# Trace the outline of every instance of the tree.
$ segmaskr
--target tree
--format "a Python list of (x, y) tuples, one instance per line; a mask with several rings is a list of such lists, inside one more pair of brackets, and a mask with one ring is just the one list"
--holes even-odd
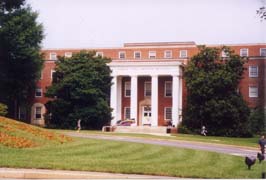
[[(235, 54), (229, 49), (225, 47), (220, 49), (216, 48), (210, 48), (203, 46), (199, 46), (199, 53), (191, 58), (191, 60), (185, 70), (184, 75), (186, 82), (188, 94), (187, 105), (184, 116), (183, 125), (194, 132), (200, 129), (203, 125), (207, 127), (208, 131), (208, 134), (214, 135), (231, 136), (246, 136), (250, 135), (248, 128), (249, 109), (238, 90), (237, 92), (238, 85), (244, 71), (244, 67), (243, 66), (246, 60)], [(222, 51), (228, 56), (222, 59), (219, 58)]]
[(73, 128), (77, 126), (77, 120), (81, 119), (82, 128), (91, 129), (100, 129), (104, 125), (110, 122), (111, 118), (111, 109), (108, 104), (109, 104), (111, 80), (110, 73), (111, 71), (107, 64), (111, 59), (99, 56), (95, 56), (95, 52), (80, 51), (82, 52), (75, 54), (70, 58), (60, 57), (56, 63), (56, 67), (52, 85), (48, 89), (46, 95), (48, 97), (54, 98), (54, 100), (48, 102), (46, 106), (48, 110), (47, 117), (50, 115), (50, 119), (49, 124), (62, 128)]
[(260, 10), (257, 10), (257, 13), (261, 19), (262, 20), (266, 20), (266, 7), (264, 6), (263, 6), (258, 9)]
[(7, 106), (4, 104), (0, 103), (0, 116), (5, 116), (7, 113)]
[(17, 108), (21, 105), (28, 104), (29, 98), (34, 91), (36, 82), (39, 78), (43, 63), (42, 56), (40, 53), (40, 44), (43, 38), (43, 29), (42, 25), (36, 22), (37, 17), (37, 13), (33, 12), (29, 6), (24, 6), (24, 0), (0, 0), (0, 85), (0, 100), (8, 105), (9, 115), (16, 119), (17, 115)]

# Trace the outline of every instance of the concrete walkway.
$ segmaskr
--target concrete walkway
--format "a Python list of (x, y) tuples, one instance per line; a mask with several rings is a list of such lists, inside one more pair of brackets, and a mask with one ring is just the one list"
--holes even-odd
[(4, 168), (0, 168), (0, 179), (7, 179), (5, 178), (12, 179), (172, 179), (175, 177), (159, 176), (139, 175), (131, 174), (127, 174), (105, 173), (98, 172), (76, 171), (57, 170), (37, 169), (26, 169)]
[(75, 132), (67, 132), (66, 135), (74, 137), (89, 138), (94, 139), (111, 140), (116, 141), (129, 142), (140, 143), (157, 145), (174, 147), (181, 148), (187, 148), (191, 149), (208, 151), (222, 153), (232, 155), (245, 157), (246, 156), (254, 156), (256, 157), (258, 150), (259, 149), (253, 148), (249, 148), (238, 146), (209, 143), (198, 142), (175, 140), (166, 139), (146, 138), (124, 136), (107, 135), (95, 134), (77, 133)]

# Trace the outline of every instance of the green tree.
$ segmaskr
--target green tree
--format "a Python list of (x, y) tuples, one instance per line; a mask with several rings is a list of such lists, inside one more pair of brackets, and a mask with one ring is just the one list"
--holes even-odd
[(108, 104), (111, 84), (110, 69), (107, 65), (110, 59), (99, 56), (95, 57), (95, 52), (80, 51), (82, 52), (75, 54), (70, 58), (60, 57), (56, 64), (55, 75), (53, 79), (53, 84), (48, 89), (46, 95), (48, 97), (54, 98), (54, 100), (49, 102), (46, 104), (48, 112), (46, 117), (50, 118), (49, 124), (62, 128), (73, 128), (77, 126), (77, 120), (81, 119), (82, 128), (91, 129), (99, 129), (111, 120), (111, 110)]
[(5, 116), (7, 113), (7, 106), (4, 104), (0, 103), (0, 116)]
[[(234, 54), (231, 50), (225, 47), (220, 49), (216, 48), (210, 48), (203, 46), (199, 46), (199, 53), (191, 58), (191, 60), (185, 69), (184, 75), (187, 87), (188, 94), (187, 105), (184, 116), (183, 126), (193, 131), (198, 131), (203, 125), (207, 127), (208, 131), (208, 134), (214, 135), (231, 136), (249, 136), (250, 132), (248, 126), (249, 109), (238, 90), (237, 92), (239, 81), (241, 80), (244, 69), (245, 60), (238, 55)], [(229, 57), (224, 58), (219, 58), (222, 51)]]
[(24, 5), (24, 0), (0, 0), (0, 85), (0, 100), (8, 105), (9, 115), (14, 118), (17, 118), (17, 108), (21, 105), (28, 104), (29, 98), (34, 91), (36, 82), (39, 78), (43, 63), (42, 56), (40, 53), (40, 44), (43, 38), (43, 28), (41, 24), (37, 23), (37, 13), (33, 12), (30, 7)]

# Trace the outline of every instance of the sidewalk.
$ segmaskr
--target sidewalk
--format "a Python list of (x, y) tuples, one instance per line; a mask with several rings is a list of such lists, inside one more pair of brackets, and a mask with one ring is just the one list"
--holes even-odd
[(106, 173), (97, 172), (77, 171), (58, 170), (36, 169), (27, 169), (5, 168), (0, 168), (0, 178), (19, 179), (172, 179), (175, 177), (159, 176), (142, 175), (130, 174), (126, 174)]

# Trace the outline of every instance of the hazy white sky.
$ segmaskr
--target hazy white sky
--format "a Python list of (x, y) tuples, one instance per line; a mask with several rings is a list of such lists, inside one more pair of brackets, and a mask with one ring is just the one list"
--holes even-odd
[(155, 42), (168, 41), (172, 42), (185, 41), (194, 41), (198, 44), (220, 44), (243, 43), (266, 43), (266, 21), (261, 22), (256, 12), (258, 8), (265, 4), (265, 0), (27, 0), (34, 10), (39, 12), (39, 21), (43, 23), (46, 37), (43, 41), (43, 48), (70, 48), (93, 47), (117, 47), (126, 42)]

